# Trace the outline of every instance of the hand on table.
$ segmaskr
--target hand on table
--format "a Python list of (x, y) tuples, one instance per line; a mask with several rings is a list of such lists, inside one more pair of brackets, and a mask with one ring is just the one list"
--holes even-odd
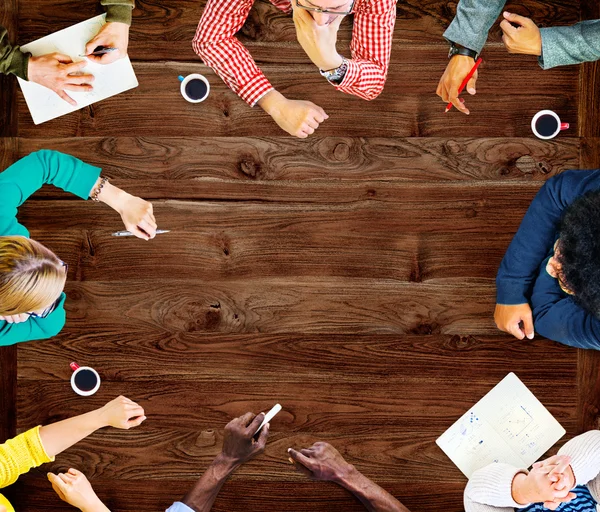
[(299, 100), (290, 100), (286, 98), (277, 91), (273, 90), (268, 93), (259, 101), (259, 105), (269, 114), (282, 129), (291, 135), (301, 138), (305, 138), (314, 133), (321, 123), (329, 117), (322, 108), (309, 101)]
[(98, 512), (108, 510), (97, 496), (90, 483), (83, 473), (75, 469), (71, 468), (67, 473), (61, 473), (57, 474), (49, 473), (47, 475), (48, 479), (51, 483), (53, 488), (60, 498), (60, 499), (85, 512)]
[(521, 341), (523, 338), (533, 339), (534, 335), (534, 329), (532, 311), (529, 303), (522, 303), (524, 304), (510, 305), (496, 304), (494, 319), (498, 329), (511, 334)]
[[(109, 64), (127, 55), (129, 32), (129, 24), (118, 22), (107, 22), (100, 30), (97, 35), (86, 44), (85, 52), (88, 59), (97, 63), (104, 64)], [(117, 48), (117, 50), (98, 56), (90, 55), (98, 46), (111, 47)]]
[(341, 22), (345, 16), (319, 13), (319, 22), (316, 21), (308, 10), (297, 7), (292, 1), (293, 13), (293, 18), (296, 30), (298, 41), (310, 59), (319, 69), (324, 71), (334, 69), (338, 67), (343, 63), (343, 59), (338, 53), (336, 49), (337, 35)]
[(249, 412), (242, 416), (234, 419), (226, 425), (225, 430), (222, 452), (222, 456), (232, 464), (237, 465), (244, 463), (258, 455), (264, 451), (269, 433), (270, 425), (267, 423), (261, 430), (257, 439), (255, 439), (254, 434), (264, 419), (265, 414), (261, 413), (257, 415)]
[(316, 442), (312, 447), (298, 451), (291, 448), (288, 449), (290, 460), (297, 468), (311, 478), (316, 480), (337, 482), (338, 483), (345, 479), (350, 472), (354, 471), (354, 466), (346, 462), (342, 456), (334, 447), (327, 443), (323, 442)]
[(21, 313), (23, 314), (8, 315), (0, 316), (0, 321), (5, 321), (10, 324), (15, 324), (22, 323), (28, 320), (29, 320), (30, 316), (28, 313)]
[[(499, 26), (503, 32), (502, 40), (509, 53), (516, 54), (524, 54), (540, 56), (542, 53), (542, 43), (541, 32), (535, 23), (529, 18), (507, 12), (503, 12), (504, 19)], [(513, 24), (519, 25), (516, 28)]]
[(129, 399), (123, 396), (119, 396), (108, 403), (98, 410), (101, 427), (110, 426), (121, 429), (129, 429), (140, 425), (147, 418), (144, 414), (144, 409), (136, 403)]
[[(470, 114), (469, 110), (464, 104), (464, 100), (458, 97), (460, 87), (463, 81), (470, 72), (475, 64), (474, 59), (468, 56), (460, 55), (455, 55), (450, 60), (439, 82), (436, 93), (446, 103), (451, 102), (457, 109), (465, 114)], [(470, 95), (476, 95), (476, 83), (478, 76), (478, 69), (467, 84), (466, 90)]]
[(69, 56), (58, 53), (53, 53), (37, 57), (30, 57), (28, 64), (28, 80), (39, 84), (52, 90), (71, 105), (76, 106), (77, 104), (65, 91), (87, 92), (93, 89), (92, 84), (94, 77), (90, 74), (81, 74), (81, 70), (88, 64), (85, 60), (78, 62), (73, 62)]
[(126, 198), (123, 202), (119, 211), (125, 227), (137, 237), (147, 240), (154, 238), (156, 235), (157, 224), (153, 212), (153, 207), (151, 203), (138, 197), (127, 194)]

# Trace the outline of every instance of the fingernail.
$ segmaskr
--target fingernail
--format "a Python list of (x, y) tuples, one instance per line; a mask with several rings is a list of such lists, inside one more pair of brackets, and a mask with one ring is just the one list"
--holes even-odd
[(528, 334), (527, 337), (528, 339), (532, 340), (534, 337), (534, 333), (530, 333), (532, 334)]
[(294, 464), (294, 462), (292, 458), (290, 456), (288, 459), (291, 464)]
[(287, 452), (290, 453), (292, 449), (290, 447), (289, 449), (288, 447)]

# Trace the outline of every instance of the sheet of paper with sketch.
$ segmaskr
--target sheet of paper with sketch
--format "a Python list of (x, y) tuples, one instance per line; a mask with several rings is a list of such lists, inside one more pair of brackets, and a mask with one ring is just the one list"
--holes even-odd
[(520, 468), (527, 468), (535, 462), (565, 434), (565, 430), (541, 403), (514, 373), (510, 373), (444, 433), (435, 442), (468, 478), (477, 470), (491, 463), (498, 462), (510, 464)]
[[(67, 92), (77, 103), (77, 107), (69, 104), (52, 91), (38, 84), (18, 79), (34, 123), (39, 124), (72, 112), (138, 86), (138, 82), (129, 58), (124, 57), (111, 64), (103, 65), (89, 61), (83, 72), (92, 74), (95, 78), (93, 85), (94, 90), (90, 92)], [(49, 35), (38, 40), (21, 47), (22, 51), (31, 53), (35, 56), (58, 52), (69, 55), (74, 62), (88, 59), (79, 56), (84, 54), (86, 43), (94, 37), (105, 23), (105, 14), (103, 14)]]

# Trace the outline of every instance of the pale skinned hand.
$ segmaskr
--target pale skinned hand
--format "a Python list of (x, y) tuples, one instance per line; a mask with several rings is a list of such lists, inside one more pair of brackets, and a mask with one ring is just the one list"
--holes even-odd
[(554, 459), (555, 464), (546, 464), (549, 459), (540, 464), (534, 465), (528, 474), (520, 473), (513, 478), (512, 491), (513, 497), (519, 504), (535, 503), (543, 502), (545, 507), (551, 510), (555, 510), (561, 503), (571, 501), (576, 495), (570, 492), (573, 486), (569, 486), (570, 482), (563, 475), (567, 472), (570, 467), (570, 458), (566, 456), (556, 456), (550, 459)]
[[(460, 111), (468, 115), (470, 111), (464, 104), (464, 100), (458, 97), (460, 87), (463, 81), (470, 72), (475, 64), (474, 59), (470, 57), (461, 55), (455, 55), (450, 60), (439, 82), (436, 93), (446, 103), (450, 102)], [(472, 78), (468, 81), (466, 89), (469, 94), (476, 95), (476, 83), (478, 76), (478, 71), (476, 71)]]
[[(101, 64), (109, 64), (127, 55), (128, 42), (129, 36), (129, 25), (125, 23), (115, 22), (107, 22), (100, 30), (97, 35), (86, 44), (85, 53), (88, 59)], [(99, 56), (90, 55), (97, 46), (112, 47), (119, 48), (115, 51)]]
[(533, 339), (534, 335), (534, 329), (532, 311), (529, 303), (522, 303), (524, 304), (510, 305), (496, 304), (494, 318), (496, 325), (499, 329), (512, 335), (521, 340), (525, 338)]
[(70, 468), (67, 473), (61, 473), (57, 474), (49, 473), (47, 475), (48, 479), (51, 483), (54, 490), (63, 501), (83, 511), (88, 511), (107, 510), (105, 508), (93, 489), (90, 483), (84, 474), (74, 468)]
[[(501, 22), (500, 27), (503, 32), (502, 40), (509, 53), (514, 54), (524, 54), (540, 56), (542, 52), (542, 43), (541, 32), (535, 23), (529, 18), (504, 11), (503, 15), (505, 19)], [(518, 25), (516, 28), (513, 24)]]
[(154, 238), (156, 235), (157, 224), (153, 212), (153, 207), (151, 203), (143, 199), (126, 193), (119, 206), (118, 211), (127, 230), (139, 238), (147, 240)]
[(275, 121), (282, 129), (291, 135), (301, 138), (305, 138), (314, 133), (321, 123), (329, 117), (322, 108), (309, 101), (299, 100), (290, 100), (286, 98), (274, 89), (259, 100), (259, 104)]
[(233, 464), (242, 464), (258, 455), (264, 451), (269, 433), (270, 425), (267, 423), (261, 430), (256, 440), (254, 434), (264, 419), (265, 415), (263, 412), (255, 416), (251, 411), (244, 415), (232, 420), (226, 425), (225, 430), (222, 452), (222, 456)]
[(129, 399), (123, 396), (119, 396), (108, 403), (100, 409), (98, 411), (102, 426), (110, 426), (121, 429), (129, 429), (140, 425), (146, 418), (144, 414), (144, 409), (136, 403)]
[[(576, 486), (576, 479), (568, 456), (562, 455), (556, 455), (537, 463), (533, 464), (533, 469), (541, 469), (549, 470), (548, 477), (552, 480), (558, 478), (552, 487), (558, 491), (569, 491)], [(550, 510), (556, 510), (565, 499), (554, 499), (556, 500), (544, 502), (544, 507)], [(571, 499), (570, 495), (566, 495)]]
[(340, 25), (344, 17), (340, 15), (329, 18), (333, 21), (321, 25), (317, 23), (306, 9), (298, 8), (292, 1), (293, 11), (293, 18), (296, 29), (297, 39), (311, 61), (320, 69), (325, 71), (337, 68), (343, 63), (343, 59), (336, 50), (337, 36)]
[(338, 482), (342, 480), (350, 473), (354, 470), (354, 466), (346, 462), (340, 453), (332, 446), (325, 442), (316, 442), (312, 447), (298, 451), (291, 448), (288, 449), (290, 460), (297, 468), (311, 478), (316, 480)]
[(30, 317), (28, 313), (23, 313), (21, 314), (20, 314), (0, 316), (0, 321), (5, 321), (10, 324), (15, 324), (22, 323), (28, 320), (29, 320)]
[(28, 80), (39, 84), (52, 90), (65, 101), (74, 106), (78, 104), (64, 91), (88, 92), (93, 89), (92, 84), (94, 77), (90, 74), (82, 74), (81, 70), (88, 64), (85, 60), (78, 62), (73, 62), (69, 56), (55, 52), (50, 54), (37, 57), (30, 57), (28, 64)]

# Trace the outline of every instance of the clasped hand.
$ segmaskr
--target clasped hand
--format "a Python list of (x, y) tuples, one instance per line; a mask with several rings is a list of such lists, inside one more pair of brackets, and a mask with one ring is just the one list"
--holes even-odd
[(543, 503), (544, 507), (550, 510), (556, 510), (561, 503), (571, 501), (576, 495), (570, 491), (576, 486), (575, 476), (570, 463), (570, 457), (563, 455), (556, 455), (545, 460), (534, 464), (529, 474), (520, 473), (515, 476), (512, 486), (513, 499), (519, 504), (538, 503)]

